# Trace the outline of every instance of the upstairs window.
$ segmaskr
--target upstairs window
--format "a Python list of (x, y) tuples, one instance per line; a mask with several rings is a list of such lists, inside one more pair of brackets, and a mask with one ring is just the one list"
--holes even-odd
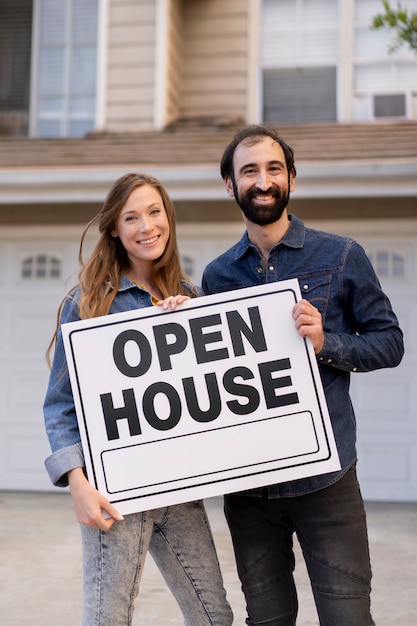
[(261, 48), (261, 64), (263, 91), (263, 118), (264, 122), (293, 123), (337, 121), (337, 77), (339, 0), (263, 0)]
[[(393, 34), (388, 29), (372, 30), (370, 26), (373, 16), (383, 12), (380, 0), (354, 0), (354, 6), (352, 31), (353, 35), (352, 66), (353, 92), (352, 96), (353, 106), (353, 120), (360, 121), (382, 119), (400, 119), (415, 118), (417, 114), (417, 85), (416, 81), (417, 67), (417, 58), (407, 45), (403, 45), (393, 54), (388, 53)], [(404, 5), (410, 11), (417, 11), (417, 0), (407, 0)]]
[(97, 60), (98, 0), (35, 0), (33, 51), (33, 74), (31, 135), (39, 137), (81, 137), (95, 128)]

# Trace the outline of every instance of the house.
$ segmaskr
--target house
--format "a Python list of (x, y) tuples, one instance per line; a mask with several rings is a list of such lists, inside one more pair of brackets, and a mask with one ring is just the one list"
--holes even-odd
[[(366, 499), (417, 501), (417, 335), (415, 329), (417, 296), (417, 56), (404, 48), (394, 55), (388, 55), (389, 32), (369, 30), (370, 18), (381, 9), (379, 0), (91, 0), (0, 0), (0, 281), (2, 296), (0, 315), (0, 391), (0, 489), (46, 490), (51, 488), (42, 463), (49, 450), (43, 428), (42, 403), (48, 376), (44, 353), (54, 328), (56, 311), (61, 298), (76, 279), (79, 238), (85, 223), (96, 213), (114, 179), (130, 170), (150, 172), (162, 180), (176, 203), (181, 253), (188, 273), (198, 282), (205, 264), (239, 237), (243, 229), (239, 211), (226, 195), (218, 166), (221, 153), (239, 125), (263, 121), (275, 125), (295, 151), (298, 176), (290, 209), (312, 226), (354, 236), (364, 245), (395, 308), (405, 334), (406, 356), (397, 369), (353, 376), (352, 391), (358, 419), (359, 476)], [(417, 0), (407, 0), (406, 5), (416, 11)]]

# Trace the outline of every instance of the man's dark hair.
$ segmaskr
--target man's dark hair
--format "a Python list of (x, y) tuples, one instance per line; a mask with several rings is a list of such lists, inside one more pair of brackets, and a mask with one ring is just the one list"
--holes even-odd
[(234, 182), (233, 160), (234, 154), (237, 147), (240, 143), (244, 142), (250, 145), (255, 144), (266, 137), (270, 137), (280, 145), (284, 153), (288, 174), (296, 175), (296, 170), (294, 162), (294, 151), (279, 135), (273, 128), (263, 125), (251, 125), (238, 131), (232, 140), (226, 148), (223, 154), (221, 161), (220, 170), (222, 178), (230, 177)]

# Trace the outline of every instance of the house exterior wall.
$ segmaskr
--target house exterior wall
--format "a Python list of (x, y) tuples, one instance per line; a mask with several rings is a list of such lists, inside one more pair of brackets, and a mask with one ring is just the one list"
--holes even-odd
[(247, 3), (241, 0), (210, 0), (203, 2), (196, 2), (192, 0), (183, 0), (183, 78), (181, 98), (180, 117), (185, 119), (206, 118), (214, 118), (245, 119), (246, 108), (248, 61), (248, 22)]
[(152, 128), (154, 124), (155, 71), (156, 7), (156, 0), (109, 0), (108, 19), (107, 80), (104, 129), (111, 132), (127, 132)]
[(109, 0), (108, 15), (108, 38), (104, 125), (103, 131), (116, 132), (143, 130), (166, 126), (176, 120), (221, 119), (227, 121), (246, 121), (248, 70), (248, 17), (247, 2), (240, 0), (208, 0), (202, 3), (191, 0)]
[(161, 81), (165, 94), (164, 103), (162, 114), (162, 125), (166, 126), (179, 117), (179, 112), (181, 93), (183, 48), (182, 5), (182, 0), (168, 0), (168, 4), (166, 8), (167, 15), (167, 23), (166, 36), (167, 42), (165, 71)]

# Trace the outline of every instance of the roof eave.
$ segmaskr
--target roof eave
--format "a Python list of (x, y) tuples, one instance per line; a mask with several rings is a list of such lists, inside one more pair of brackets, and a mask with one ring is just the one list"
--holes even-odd
[[(342, 162), (298, 163), (295, 196), (299, 198), (382, 197), (417, 196), (417, 158), (402, 161)], [(103, 201), (110, 187), (117, 178), (129, 171), (137, 171), (137, 166), (125, 167), (39, 168), (0, 169), (0, 205), (25, 204), (95, 203)], [(227, 200), (227, 195), (217, 167), (211, 166), (192, 166), (168, 167), (161, 166), (141, 167), (140, 171), (157, 177), (165, 185), (174, 201)]]

